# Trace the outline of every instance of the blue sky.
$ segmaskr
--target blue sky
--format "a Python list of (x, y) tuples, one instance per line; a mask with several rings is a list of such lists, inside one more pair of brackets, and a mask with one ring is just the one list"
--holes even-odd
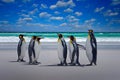
[(120, 0), (0, 0), (0, 32), (85, 32), (89, 29), (92, 29), (97, 32), (120, 32)]

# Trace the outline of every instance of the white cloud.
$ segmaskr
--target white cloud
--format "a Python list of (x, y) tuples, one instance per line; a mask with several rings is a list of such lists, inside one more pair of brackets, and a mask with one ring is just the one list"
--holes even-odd
[(17, 24), (19, 24), (29, 22), (33, 20), (33, 19), (29, 17), (30, 18), (19, 18)]
[(46, 18), (51, 16), (52, 15), (46, 12), (42, 12), (38, 15), (41, 17)]
[(118, 12), (114, 12), (111, 10), (107, 10), (104, 14), (103, 12), (104, 16), (116, 16), (120, 14)]
[(120, 20), (111, 20), (111, 22), (116, 23), (120, 23)]
[(8, 3), (15, 2), (15, 0), (2, 0), (3, 2)]
[(105, 8), (103, 7), (99, 8), (97, 8), (96, 7), (95, 12), (99, 12), (103, 10)]
[(51, 4), (50, 9), (54, 9), (58, 7), (56, 5), (52, 5)]
[(97, 20), (93, 18), (89, 20), (84, 21), (86, 22), (84, 23), (91, 23), (96, 21)]
[(120, 0), (112, 0), (111, 6), (112, 5), (120, 5)]
[(26, 14), (22, 14), (19, 16), (26, 17), (30, 17), (30, 16)]
[(37, 26), (38, 27), (47, 27), (51, 26), (47, 24), (35, 23), (27, 23), (26, 25), (32, 27), (36, 26), (35, 27)]
[(68, 6), (71, 7), (75, 7), (76, 6), (74, 2), (72, 1), (74, 0), (69, 0), (67, 3)]
[(82, 12), (75, 12), (75, 15), (80, 16), (82, 15)]
[(38, 7), (39, 4), (33, 4), (32, 7)]
[(78, 1), (87, 1), (85, 0), (75, 0)]
[(25, 10), (21, 10), (21, 12), (28, 12)]
[(72, 23), (71, 22), (73, 23), (74, 21), (74, 23), (79, 21), (79, 19), (78, 19), (74, 16), (69, 15), (65, 18), (69, 21), (68, 22)]
[(119, 14), (118, 12), (113, 12), (115, 13), (110, 13), (109, 16), (115, 16)]
[(24, 18), (21, 20), (26, 21), (32, 21), (34, 19), (30, 18)]
[(80, 24), (76, 22), (77, 23), (63, 23), (58, 26), (63, 27), (70, 27), (74, 29), (78, 28), (82, 28), (83, 26), (84, 25), (80, 25)]
[(67, 23), (63, 23), (58, 26), (63, 26), (61, 27), (66, 26), (67, 26)]
[(73, 10), (69, 8), (68, 7), (66, 10), (63, 11), (69, 13), (73, 12)]
[(44, 9), (49, 7), (45, 4), (41, 4), (41, 8)]
[(65, 18), (61, 17), (50, 17), (51, 20), (63, 20)]
[(6, 21), (0, 21), (0, 24), (8, 24), (10, 22)]
[(55, 5), (51, 5), (50, 8), (51, 9), (53, 9), (61, 7), (75, 7), (75, 2), (74, 4), (73, 0), (70, 0), (66, 2), (64, 1), (58, 1)]
[(28, 13), (32, 14), (36, 14), (34, 13), (38, 12), (38, 9), (36, 8)]
[(21, 0), (25, 3), (32, 1), (33, 0)]
[(54, 14), (60, 14), (60, 12), (56, 11), (55, 10)]

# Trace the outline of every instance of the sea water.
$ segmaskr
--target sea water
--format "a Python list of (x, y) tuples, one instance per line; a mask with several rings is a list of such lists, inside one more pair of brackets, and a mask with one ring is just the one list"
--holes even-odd
[[(57, 42), (57, 39), (58, 37), (56, 32), (43, 32), (45, 33), (42, 32), (38, 33), (40, 32), (35, 33), (37, 32), (33, 32), (31, 33), (0, 33), (0, 42), (18, 42), (19, 40), (18, 36), (20, 35), (18, 34), (23, 34), (26, 41), (27, 42), (29, 42), (31, 38), (31, 37), (35, 35), (36, 36), (44, 38), (40, 41), (43, 42)], [(94, 33), (97, 40), (97, 42), (120, 42), (120, 32), (114, 32), (116, 33), (112, 32), (103, 32), (105, 33), (101, 32), (103, 33), (99, 32), (95, 32), (97, 33)], [(87, 32), (65, 32), (60, 34), (64, 34), (63, 35), (66, 41), (70, 41), (69, 40), (68, 36), (72, 35), (76, 37), (77, 42), (85, 42), (87, 38), (88, 34)]]

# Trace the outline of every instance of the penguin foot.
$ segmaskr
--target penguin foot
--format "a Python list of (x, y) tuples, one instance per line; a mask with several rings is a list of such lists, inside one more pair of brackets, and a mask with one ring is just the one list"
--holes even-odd
[(18, 59), (17, 62), (20, 62), (22, 60)]
[(32, 62), (29, 62), (29, 65), (32, 65)]
[(66, 66), (67, 66), (67, 63), (62, 64)]
[(37, 64), (41, 64), (41, 62), (38, 62), (36, 61)]
[(76, 64), (75, 63), (71, 63), (70, 66), (75, 66)]
[(93, 64), (97, 65), (96, 62)]
[(38, 63), (40, 62), (35, 61), (31, 64), (36, 65), (40, 64)]
[(71, 62), (67, 64), (72, 64), (72, 62)]
[(59, 66), (63, 66), (63, 64), (59, 63), (61, 64), (56, 64)]
[(89, 64), (85, 65), (87, 66), (92, 66), (94, 64), (91, 63)]
[(26, 61), (22, 59), (21, 62), (26, 62)]
[(75, 63), (79, 66), (83, 66), (79, 63)]
[(31, 63), (34, 65), (39, 65), (36, 63)]

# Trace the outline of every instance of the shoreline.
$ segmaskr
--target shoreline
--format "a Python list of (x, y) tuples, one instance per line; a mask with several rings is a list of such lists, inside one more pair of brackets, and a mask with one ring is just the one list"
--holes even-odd
[[(120, 42), (98, 42), (97, 45), (98, 45), (98, 49), (120, 49)], [(17, 47), (18, 42), (0, 42), (0, 50), (8, 50), (6, 49), (10, 50), (14, 50), (18, 48)], [(57, 42), (41, 42), (41, 45), (43, 50), (52, 49), (57, 49)], [(85, 42), (79, 42), (77, 43), (85, 46)], [(27, 47), (29, 43), (27, 41)], [(67, 43), (68, 45), (68, 42)]]

